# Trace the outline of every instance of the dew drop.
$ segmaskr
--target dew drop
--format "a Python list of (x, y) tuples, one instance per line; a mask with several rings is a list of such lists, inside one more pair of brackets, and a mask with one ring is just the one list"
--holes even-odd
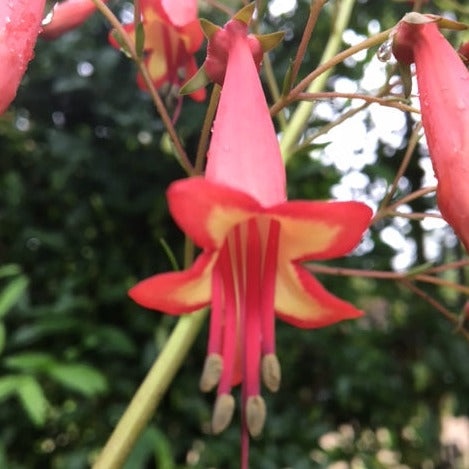
[(383, 62), (386, 62), (390, 60), (392, 55), (392, 39), (388, 39), (379, 47), (376, 54), (378, 59)]

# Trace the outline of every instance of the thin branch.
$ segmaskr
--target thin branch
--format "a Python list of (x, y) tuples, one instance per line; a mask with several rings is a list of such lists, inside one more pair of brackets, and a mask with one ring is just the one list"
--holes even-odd
[(386, 211), (386, 216), (397, 217), (405, 218), (411, 220), (421, 220), (427, 218), (443, 219), (441, 215), (436, 213), (424, 213), (416, 212), (408, 213), (396, 211)]
[(350, 276), (381, 279), (394, 280), (399, 280), (410, 279), (433, 284), (453, 289), (469, 296), (469, 287), (451, 282), (441, 278), (420, 273), (416, 274), (410, 274), (406, 272), (376, 271), (325, 266), (313, 263), (307, 263), (306, 268), (313, 273), (319, 273), (340, 276)]
[(304, 100), (313, 101), (321, 99), (341, 98), (354, 99), (360, 99), (365, 101), (370, 104), (373, 103), (377, 103), (383, 106), (396, 108), (405, 112), (420, 113), (418, 109), (401, 102), (400, 101), (401, 98), (384, 98), (377, 96), (372, 96), (363, 94), (353, 93), (325, 92), (321, 92), (317, 93), (300, 93), (297, 97), (298, 100)]
[(419, 274), (412, 277), (417, 280), (423, 282), (435, 284), (442, 287), (446, 287), (457, 291), (466, 295), (469, 295), (469, 287), (451, 282), (444, 279), (435, 277), (430, 275), (423, 274)]
[(347, 111), (334, 121), (322, 126), (318, 131), (311, 135), (305, 137), (301, 144), (295, 146), (292, 152), (297, 152), (303, 149), (308, 147), (313, 141), (322, 135), (327, 134), (330, 130), (339, 125), (351, 117), (352, 117), (369, 106), (368, 102), (356, 108), (351, 109)]
[[(297, 95), (308, 87), (308, 92), (317, 92), (322, 91), (326, 84), (328, 78), (332, 72), (332, 68), (339, 63), (345, 58), (342, 53), (337, 54), (341, 46), (343, 33), (349, 22), (355, 0), (342, 0), (339, 4), (339, 10), (334, 22), (333, 28), (321, 58), (321, 64), (295, 87), (289, 92), (288, 96), (283, 96), (274, 105), (271, 109), (271, 114), (275, 115), (289, 103), (294, 101)], [(282, 134), (280, 142), (281, 153), (285, 163), (287, 163), (293, 153), (294, 148), (303, 132), (306, 125), (311, 116), (313, 104), (308, 102), (300, 102), (289, 121), (288, 126)], [(313, 84), (312, 81), (316, 78), (318, 78)]]
[(425, 292), (416, 286), (411, 282), (407, 280), (403, 279), (401, 282), (403, 285), (412, 291), (423, 299), (445, 316), (445, 318), (457, 326), (456, 331), (463, 335), (465, 339), (469, 341), (469, 332), (465, 328), (461, 327), (461, 322), (458, 315), (451, 312), (438, 302), (438, 301), (431, 297)]
[(318, 264), (314, 263), (306, 263), (305, 266), (308, 270), (314, 274), (318, 273), (323, 274), (339, 276), (350, 276), (381, 279), (396, 280), (402, 279), (404, 275), (401, 273), (386, 271), (366, 270), (345, 268), (339, 267), (332, 267)]
[(382, 210), (386, 210), (387, 205), (394, 195), (397, 189), (399, 181), (405, 172), (410, 162), (412, 156), (417, 145), (419, 138), (420, 140), (419, 132), (423, 126), (420, 121), (417, 126), (413, 129), (404, 157), (392, 183), (391, 188), (384, 198), (382, 202), (381, 207), (378, 211), (378, 213)]
[(310, 40), (318, 19), (321, 10), (325, 4), (329, 0), (311, 0), (309, 16), (294, 60), (292, 67), (291, 80), (291, 84), (295, 83), (301, 65), (308, 46)]
[(313, 81), (321, 75), (334, 67), (349, 57), (362, 50), (370, 48), (378, 45), (385, 41), (388, 37), (393, 28), (390, 28), (367, 39), (337, 54), (320, 64), (314, 71), (309, 74), (294, 87), (287, 96), (283, 96), (280, 100), (273, 105), (270, 110), (271, 114), (274, 115), (282, 109), (295, 101), (299, 93), (303, 92)]
[[(458, 331), (469, 341), (469, 332), (461, 327), (461, 322), (459, 316), (450, 312), (436, 300), (414, 285), (410, 280), (415, 280), (435, 284), (444, 287), (451, 288), (469, 295), (469, 287), (461, 285), (428, 275), (422, 274), (418, 274), (411, 276), (405, 273), (392, 272), (388, 271), (375, 271), (326, 266), (312, 263), (304, 265), (310, 272), (330, 275), (347, 276), (355, 276), (369, 278), (392, 280), (398, 281), (404, 285), (429, 303), (449, 320), (458, 327)], [(460, 267), (461, 260), (457, 263), (453, 263), (445, 266)], [(464, 261), (464, 265), (469, 265), (469, 259)], [(434, 273), (437, 268), (433, 268)]]
[(372, 225), (386, 216), (388, 212), (393, 212), (401, 205), (416, 199), (420, 197), (435, 191), (437, 186), (429, 186), (415, 191), (408, 195), (403, 197), (391, 205), (386, 208), (381, 210), (376, 213), (371, 222)]
[(445, 264), (444, 264), (440, 266), (432, 267), (427, 270), (427, 273), (437, 273), (452, 269), (458, 269), (460, 268), (469, 266), (469, 258), (465, 258), (467, 259), (464, 259)]

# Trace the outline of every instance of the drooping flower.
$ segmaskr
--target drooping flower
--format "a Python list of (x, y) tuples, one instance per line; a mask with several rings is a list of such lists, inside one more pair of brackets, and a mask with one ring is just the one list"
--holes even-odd
[(469, 72), (458, 54), (440, 32), (438, 26), (438, 21), (433, 17), (413, 13), (406, 15), (398, 25), (393, 40), (393, 51), (398, 61), (406, 64), (415, 63), (421, 109), (422, 121), (435, 174), (438, 180), (437, 191), (437, 202), (443, 218), (450, 224), (468, 251), (469, 249), (469, 77)]
[[(144, 60), (155, 87), (164, 92), (171, 92), (171, 88), (175, 87), (177, 92), (183, 82), (192, 76), (197, 70), (194, 54), (201, 46), (203, 39), (203, 35), (197, 15), (197, 0), (141, 0), (140, 4), (143, 28), (145, 33), (144, 48)], [(205, 100), (206, 92), (202, 89), (190, 94), (194, 100), (201, 101)], [(135, 23), (123, 25), (129, 35), (135, 40)], [(140, 88), (145, 90), (146, 86), (140, 73), (137, 77), (137, 82)], [(121, 47), (111, 33), (109, 38), (112, 45), (117, 48)]]
[(70, 31), (78, 27), (88, 19), (96, 10), (96, 6), (92, 0), (67, 0), (55, 4), (52, 10), (43, 22), (43, 29), (41, 33), (41, 37), (48, 40), (53, 40)]
[(46, 0), (17, 0), (14, 2), (0, 1), (0, 115), (4, 112), (16, 95), (17, 89), (29, 63), (33, 56), (33, 51), (40, 29)]
[(218, 72), (227, 64), (209, 151), (205, 177), (195, 177), (172, 183), (167, 193), (171, 214), (181, 228), (203, 250), (192, 267), (184, 271), (160, 274), (144, 280), (131, 289), (129, 294), (140, 305), (170, 314), (180, 315), (211, 305), (208, 352), (200, 384), (202, 390), (208, 391), (217, 386), (217, 395), (212, 422), (213, 433), (219, 433), (230, 423), (234, 408), (234, 400), (231, 394), (232, 387), (242, 382), (243, 468), (247, 468), (248, 433), (254, 436), (261, 434), (266, 414), (265, 404), (261, 394), (261, 379), (268, 389), (276, 392), (280, 383), (280, 368), (275, 349), (275, 316), (297, 327), (314, 328), (361, 316), (362, 312), (330, 293), (301, 265), (302, 261), (328, 259), (348, 254), (356, 245), (370, 222), (371, 211), (366, 205), (356, 202), (286, 201), (285, 172), (276, 135), (260, 81), (245, 23), (234, 18), (215, 34), (222, 35), (225, 52), (215, 51), (221, 57)]

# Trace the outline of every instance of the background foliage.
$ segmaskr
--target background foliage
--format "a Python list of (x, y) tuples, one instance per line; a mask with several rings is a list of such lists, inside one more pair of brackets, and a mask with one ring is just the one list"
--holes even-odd
[[(97, 14), (82, 27), (53, 42), (39, 41), (26, 77), (13, 106), (0, 121), (0, 467), (11, 469), (77, 469), (87, 467), (99, 451), (172, 329), (176, 319), (138, 308), (125, 294), (137, 280), (172, 268), (159, 240), (163, 237), (181, 260), (183, 237), (168, 215), (164, 194), (169, 182), (185, 176), (171, 153), (164, 130), (148, 96), (135, 87), (135, 67), (107, 43), (108, 24)], [(439, 437), (442, 415), (469, 415), (469, 372), (467, 364), (468, 344), (436, 310), (393, 282), (326, 276), (320, 278), (328, 289), (366, 310), (366, 318), (313, 331), (304, 331), (278, 324), (278, 348), (283, 370), (283, 384), (277, 395), (266, 395), (269, 414), (263, 437), (252, 443), (252, 468), (409, 468), (463, 467), (455, 460), (445, 467)], [(214, 396), (199, 393), (197, 386), (205, 352), (205, 329), (126, 465), (127, 469), (237, 468), (239, 463), (239, 417), (224, 434), (213, 438), (208, 430)], [(288, 166), (289, 194), (295, 198), (330, 198), (331, 188), (347, 175), (336, 167), (298, 153)], [(287, 40), (271, 56), (280, 83), (301, 38), (310, 2), (299, 0), (293, 14), (263, 16), (262, 27), (266, 32), (287, 29)], [(408, 2), (358, 0), (348, 28), (367, 37), (370, 20), (378, 20), (382, 30), (395, 24), (410, 7)], [(335, 261), (334, 265), (382, 270), (389, 269), (395, 252), (378, 234), (393, 221), (387, 219), (372, 229), (373, 250)], [(359, 170), (369, 178), (368, 191), (379, 178), (390, 182), (401, 160), (413, 123), (408, 117), (403, 143), (394, 148), (381, 140), (377, 147), (377, 162)], [(177, 127), (189, 155), (194, 155), (206, 106), (185, 99)], [(304, 75), (316, 66), (328, 36), (334, 9), (341, 4), (332, 0), (322, 13), (300, 73)], [(358, 81), (376, 51), (371, 49), (363, 61), (336, 68), (330, 87), (339, 76)], [(425, 263), (423, 229), (418, 221), (405, 225), (404, 235), (418, 245), (412, 264)], [(407, 175), (409, 192), (420, 187), (423, 173), (416, 156)], [(459, 257), (458, 247), (448, 243), (433, 260), (438, 263)], [(201, 15), (221, 24), (228, 18), (201, 1)], [(459, 312), (465, 300), (452, 292), (442, 291), (448, 306)], [(426, 12), (454, 11), (454, 1), (427, 5)], [(130, 4), (110, 0), (110, 7), (118, 14)], [(310, 127), (321, 127), (326, 119), (314, 116)], [(434, 205), (434, 199), (426, 198), (427, 207), (412, 207), (419, 212)]]

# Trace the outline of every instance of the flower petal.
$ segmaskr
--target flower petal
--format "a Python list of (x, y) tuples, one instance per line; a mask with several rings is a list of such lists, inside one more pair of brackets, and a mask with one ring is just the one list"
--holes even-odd
[(262, 209), (257, 201), (245, 193), (225, 186), (212, 183), (200, 177), (195, 177), (173, 182), (167, 192), (167, 196), (170, 210), (173, 217), (180, 227), (197, 245), (206, 249), (216, 249), (221, 247), (229, 231), (236, 225), (260, 213)]
[(209, 253), (205, 252), (200, 255), (189, 269), (182, 271), (159, 274), (146, 279), (140, 282), (128, 291), (129, 296), (136, 302), (142, 306), (151, 309), (162, 311), (169, 314), (173, 314), (177, 315), (191, 312), (209, 304), (211, 299), (211, 293), (212, 271), (217, 257), (217, 253)]
[[(283, 202), (286, 198), (285, 179), (285, 171), (275, 131), (252, 54), (250, 41), (247, 36), (246, 25), (240, 21), (232, 20), (220, 31), (216, 33), (213, 38), (222, 37), (221, 46), (228, 40), (228, 61), (216, 117), (213, 126), (213, 131), (209, 149), (206, 171), (207, 179), (248, 193), (266, 207)], [(216, 56), (212, 62), (223, 72), (223, 63)], [(206, 70), (209, 75), (211, 61), (209, 54), (205, 63)], [(217, 51), (218, 45), (214, 45), (215, 56)], [(252, 41), (258, 41), (254, 37)]]
[(37, 36), (40, 31), (44, 8), (45, 0), (17, 0), (13, 2), (0, 1), (0, 115), (4, 112), (16, 95), (17, 90), (29, 62), (33, 57), (33, 51)]
[(362, 316), (363, 312), (346, 302), (329, 293), (306, 269), (296, 263), (281, 263), (278, 269), (277, 276), (275, 302), (275, 309), (279, 318), (297, 327), (304, 328), (316, 328), (326, 326), (342, 320), (356, 318)]
[(168, 0), (161, 0), (161, 4), (171, 21), (174, 25), (181, 26), (185, 25), (190, 22), (197, 18), (197, 0), (186, 0), (182, 1)]
[(67, 0), (60, 3), (56, 3), (53, 9), (53, 15), (50, 22), (44, 26), (40, 36), (43, 38), (49, 40), (55, 39), (68, 32), (78, 27), (92, 15), (96, 10), (96, 6), (92, 0)]
[(332, 202), (310, 201), (292, 201), (275, 206), (266, 210), (266, 214), (280, 222), (280, 245), (279, 250), (281, 258), (299, 261), (315, 259), (328, 259), (344, 255), (350, 252), (357, 244), (370, 223), (372, 212), (368, 206), (359, 202)]

